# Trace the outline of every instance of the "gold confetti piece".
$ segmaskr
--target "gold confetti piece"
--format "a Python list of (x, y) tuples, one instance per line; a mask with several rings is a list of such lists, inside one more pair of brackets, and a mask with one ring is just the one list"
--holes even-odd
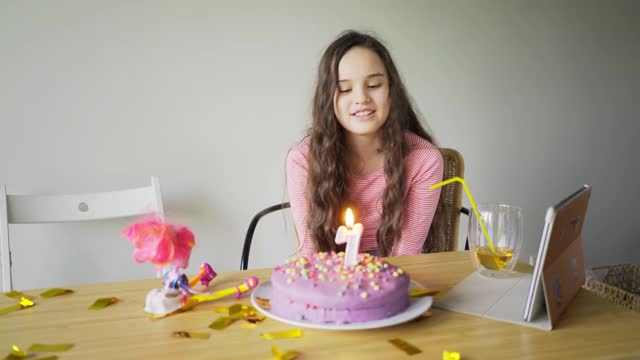
[(26, 352), (22, 350), (17, 346), (16, 345), (12, 345), (12, 349), (10, 355), (10, 356), (14, 356), (19, 358), (23, 358), (26, 357)]
[(176, 331), (171, 334), (175, 337), (186, 338), (208, 339), (209, 339), (210, 335), (209, 333), (201, 333), (182, 331)]
[(456, 352), (450, 352), (446, 350), (443, 350), (442, 360), (460, 360), (460, 353)]
[(209, 328), (216, 330), (222, 330), (224, 329), (236, 320), (236, 319), (229, 317), (225, 316), (221, 316), (214, 321), (209, 325)]
[(7, 297), (12, 298), (16, 298), (16, 299), (21, 297), (25, 295), (21, 292), (17, 291), (13, 290), (15, 291), (11, 291), (4, 294)]
[(435, 295), (433, 297), (434, 300), (437, 300), (443, 297), (447, 292), (453, 288), (453, 286), (450, 286), (444, 289), (441, 289), (441, 291)]
[(246, 315), (244, 319), (248, 322), (252, 324), (255, 324), (263, 321), (267, 318), (264, 315), (255, 313), (257, 314), (252, 314), (247, 316)]
[(285, 353), (284, 353), (274, 344), (272, 344), (272, 351), (273, 359), (280, 360), (292, 360), (298, 357), (299, 353), (298, 351), (294, 350), (290, 350)]
[(409, 296), (412, 297), (435, 296), (440, 292), (438, 290), (422, 289), (411, 289), (409, 292)]
[(409, 355), (414, 355), (420, 353), (422, 351), (413, 345), (399, 338), (395, 338), (388, 341), (395, 346)]
[(214, 310), (216, 313), (220, 313), (229, 314), (229, 308), (227, 307), (218, 307), (214, 308)]
[(62, 295), (67, 294), (73, 293), (73, 290), (67, 289), (56, 288), (52, 288), (40, 294), (41, 298), (49, 298)]
[(27, 298), (23, 296), (20, 301), (19, 304), (14, 305), (4, 308), (0, 309), (0, 315), (4, 315), (9, 313), (12, 312), (31, 307), (35, 305), (34, 302)]
[(23, 356), (16, 356), (12, 354), (10, 354), (3, 358), (3, 360), (20, 360), (26, 358)]
[(118, 302), (118, 299), (115, 297), (109, 297), (107, 298), (100, 298), (95, 301), (89, 308), (91, 310), (100, 310)]
[(270, 340), (275, 339), (296, 338), (301, 337), (303, 334), (301, 329), (300, 328), (296, 328), (296, 329), (286, 331), (267, 333), (261, 333), (260, 336), (264, 339)]
[(57, 360), (58, 358), (58, 356), (54, 355), (50, 356), (48, 356), (40, 358), (33, 359), (36, 360)]
[(33, 344), (27, 351), (34, 352), (40, 351), (45, 352), (62, 352), (70, 350), (74, 345), (75, 344), (51, 344), (53, 345), (45, 344)]
[(7, 314), (11, 312), (17, 311), (23, 309), (23, 308), (20, 304), (16, 304), (5, 308), (0, 309), (0, 316), (3, 315)]
[(11, 306), (0, 311), (0, 315), (6, 313), (13, 311), (19, 310), (31, 307), (32, 307), (36, 304), (27, 298), (23, 297), (22, 297), (19, 303), (13, 306)]
[(270, 300), (265, 298), (256, 297), (256, 303), (262, 308), (266, 310), (270, 310)]
[(239, 319), (243, 319), (251, 323), (256, 323), (264, 321), (266, 317), (258, 312), (254, 307), (241, 304), (235, 304), (228, 308), (228, 313), (230, 318), (234, 320)]
[(245, 316), (243, 315), (251, 310), (248, 306), (240, 304), (233, 304), (229, 309), (229, 316), (233, 318), (240, 318)]
[(23, 309), (26, 308), (34, 306), (34, 302), (29, 299), (25, 297), (21, 297), (20, 303), (19, 304)]

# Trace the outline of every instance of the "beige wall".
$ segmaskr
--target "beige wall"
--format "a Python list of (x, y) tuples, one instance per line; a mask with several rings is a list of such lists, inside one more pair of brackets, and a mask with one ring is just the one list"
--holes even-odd
[[(85, 192), (146, 184), (149, 175), (160, 176), (167, 214), (174, 220), (191, 226), (199, 241), (192, 255), (192, 273), (200, 261), (209, 260), (217, 270), (237, 270), (245, 231), (254, 212), (284, 199), (284, 161), (287, 149), (306, 129), (315, 70), (323, 48), (343, 29), (373, 30), (387, 42), (409, 89), (442, 146), (460, 149), (467, 162), (466, 178), (477, 201), (493, 201), (523, 206), (525, 215), (524, 259), (536, 253), (546, 207), (586, 182), (595, 187), (585, 227), (585, 251), (588, 265), (640, 261), (637, 206), (639, 202), (637, 127), (640, 87), (640, 17), (636, 1), (324, 1), (320, 4), (300, 1), (240, 2), (186, 1), (162, 2), (0, 1), (0, 183), (7, 183), (10, 192)], [(138, 265), (130, 259), (131, 247), (119, 234), (125, 221), (99, 225), (12, 227), (16, 286), (23, 288), (154, 276), (150, 264)], [(251, 266), (271, 266), (292, 253), (295, 241), (282, 216), (272, 216), (258, 232)]]

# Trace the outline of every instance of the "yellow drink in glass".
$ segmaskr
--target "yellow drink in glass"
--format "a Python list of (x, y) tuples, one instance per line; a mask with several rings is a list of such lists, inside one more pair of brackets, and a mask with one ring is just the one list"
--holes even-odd
[(476, 267), (482, 275), (493, 277), (508, 276), (515, 266), (523, 240), (523, 225), (522, 210), (517, 207), (500, 204), (482, 203), (477, 206), (480, 216), (493, 245), (492, 249), (483, 232), (477, 218), (472, 215), (469, 219), (469, 226), (468, 239), (471, 256)]
[(475, 249), (475, 255), (478, 263), (488, 269), (493, 270), (502, 270), (511, 262), (513, 255), (513, 250), (506, 248), (495, 248), (495, 255), (488, 246), (483, 246)]

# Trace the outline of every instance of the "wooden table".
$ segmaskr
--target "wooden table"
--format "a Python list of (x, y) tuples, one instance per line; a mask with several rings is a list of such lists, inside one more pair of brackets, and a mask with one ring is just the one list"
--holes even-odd
[[(57, 354), (60, 359), (118, 359), (122, 358), (153, 359), (270, 359), (272, 342), (284, 350), (299, 350), (300, 359), (395, 359), (409, 358), (441, 359), (443, 349), (460, 352), (463, 359), (519, 359), (523, 358), (560, 359), (581, 358), (640, 359), (640, 314), (613, 304), (584, 290), (580, 291), (554, 330), (548, 332), (432, 308), (433, 316), (386, 328), (356, 331), (334, 331), (303, 329), (303, 338), (264, 340), (258, 335), (263, 332), (290, 330), (293, 326), (268, 319), (249, 330), (239, 321), (220, 331), (208, 329), (208, 325), (220, 315), (212, 311), (216, 307), (238, 303), (251, 304), (247, 296), (239, 300), (232, 297), (199, 305), (192, 311), (157, 320), (151, 320), (143, 310), (145, 294), (151, 289), (160, 286), (159, 280), (143, 280), (72, 287), (76, 293), (48, 299), (37, 298), (34, 307), (0, 316), (0, 359), (8, 354), (13, 343), (25, 349), (34, 343), (54, 344), (65, 343), (76, 344), (70, 351)], [(467, 252), (446, 253), (390, 258), (389, 261), (406, 269), (415, 281), (429, 288), (448, 289), (474, 271)], [(234, 285), (250, 275), (258, 276), (262, 282), (269, 279), (270, 269), (222, 273), (214, 280), (214, 290)], [(388, 343), (391, 338), (401, 338), (421, 349), (422, 353), (410, 356)], [(120, 302), (103, 310), (91, 311), (86, 308), (98, 298), (116, 296)], [(173, 338), (170, 333), (180, 330), (211, 333), (209, 340)], [(0, 308), (15, 304), (15, 300), (1, 296)], [(27, 294), (37, 295), (40, 291), (26, 291)]]

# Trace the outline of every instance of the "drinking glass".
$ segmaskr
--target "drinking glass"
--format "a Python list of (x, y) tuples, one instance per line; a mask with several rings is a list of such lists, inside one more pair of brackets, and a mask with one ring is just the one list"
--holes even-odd
[(523, 240), (523, 223), (522, 208), (508, 205), (491, 203), (480, 203), (477, 208), (486, 230), (493, 244), (493, 250), (490, 246), (474, 213), (470, 213), (468, 233), (469, 248), (474, 263), (479, 273), (486, 276), (493, 277), (507, 276), (513, 269), (517, 261)]

